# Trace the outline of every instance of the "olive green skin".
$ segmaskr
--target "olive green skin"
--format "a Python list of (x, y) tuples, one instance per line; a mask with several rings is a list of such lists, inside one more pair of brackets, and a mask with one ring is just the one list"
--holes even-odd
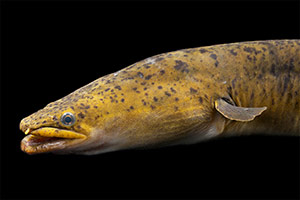
[[(161, 54), (136, 63), (113, 74), (106, 75), (79, 89), (61, 99), (49, 104), (43, 109), (23, 119), (20, 124), (20, 128), (24, 133), (28, 128), (37, 129), (41, 127), (53, 127), (70, 130), (87, 135), (87, 140), (94, 135), (99, 135), (99, 139), (108, 138), (105, 144), (113, 144), (118, 143), (116, 150), (128, 148), (178, 143), (208, 130), (212, 124), (216, 124), (218, 134), (212, 136), (236, 135), (258, 133), (292, 135), (300, 135), (300, 111), (299, 106), (300, 80), (300, 40), (273, 40), (269, 41), (261, 41), (234, 43), (187, 49)], [(220, 98), (231, 99), (234, 105), (240, 107), (267, 107), (267, 110), (250, 122), (241, 122), (228, 119), (217, 112), (213, 103)], [(70, 127), (65, 126), (59, 121), (64, 112), (72, 112), (76, 117), (76, 123)], [(80, 151), (89, 152), (100, 148), (93, 146), (86, 148), (82, 147)], [(224, 127), (218, 128), (220, 119), (224, 123)], [(76, 148), (70, 147), (70, 152), (77, 152)], [(109, 142), (118, 141), (118, 137), (122, 142)], [(81, 145), (85, 145), (84, 141)]]

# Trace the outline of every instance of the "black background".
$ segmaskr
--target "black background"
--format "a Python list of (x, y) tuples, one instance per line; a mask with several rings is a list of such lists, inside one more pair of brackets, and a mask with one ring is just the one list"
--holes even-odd
[(19, 147), (20, 142), (24, 135), (18, 128), (20, 120), (51, 102), (104, 75), (114, 72), (142, 59), (161, 53), (186, 48), (225, 43), (254, 40), (299, 38), (299, 1), (230, 1), (188, 1), (182, 2), (162, 1), (143, 2), (107, 1), (24, 2), (4, 1), (1, 8), (2, 63), (1, 68), (1, 197), (22, 199), (65, 198), (109, 199), (114, 198), (266, 198), (299, 199), (299, 139), (287, 137), (269, 137), (259, 136), (234, 138), (212, 141), (195, 145), (172, 147), (149, 150), (129, 150), (93, 156), (58, 155), (48, 154), (30, 156), (22, 152)]

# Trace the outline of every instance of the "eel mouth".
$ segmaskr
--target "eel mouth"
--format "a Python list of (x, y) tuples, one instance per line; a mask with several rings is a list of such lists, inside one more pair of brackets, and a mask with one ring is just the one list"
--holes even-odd
[(22, 139), (21, 144), (21, 150), (29, 154), (34, 154), (52, 152), (63, 150), (66, 150), (76, 144), (83, 142), (87, 137), (86, 135), (79, 133), (73, 131), (55, 128), (47, 127), (43, 127), (35, 130), (28, 129), (24, 132), (27, 136)]

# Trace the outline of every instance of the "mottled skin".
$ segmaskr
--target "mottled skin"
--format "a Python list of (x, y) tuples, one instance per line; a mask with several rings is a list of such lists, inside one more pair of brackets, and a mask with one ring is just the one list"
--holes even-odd
[[(300, 40), (279, 40), (275, 41), (263, 41), (236, 43), (181, 50), (162, 54), (143, 60), (115, 73), (100, 78), (68, 95), (61, 99), (49, 104), (44, 108), (22, 120), (19, 128), (24, 132), (29, 128), (31, 134), (23, 139), (21, 144), (22, 150), (28, 153), (54, 152), (69, 153), (92, 154), (137, 147), (186, 143), (193, 143), (218, 136), (237, 135), (256, 133), (291, 135), (300, 135), (300, 111), (299, 107), (300, 79)], [(233, 119), (215, 108), (217, 99), (226, 106), (227, 102), (237, 107), (259, 108), (266, 107), (250, 120), (244, 121), (237, 119)], [(84, 139), (54, 139), (50, 136), (46, 138), (33, 135), (32, 130), (38, 130), (42, 127), (58, 128), (63, 134), (63, 130), (69, 130), (86, 135)], [(65, 126), (60, 122), (60, 118), (64, 112), (72, 112), (76, 117), (76, 123), (70, 127)]]

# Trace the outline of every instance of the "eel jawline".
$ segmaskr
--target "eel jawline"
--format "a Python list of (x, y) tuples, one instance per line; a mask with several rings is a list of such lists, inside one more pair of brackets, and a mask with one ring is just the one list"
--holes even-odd
[(32, 131), (29, 129), (26, 130), (25, 133), (27, 135), (21, 142), (21, 150), (29, 154), (34, 154), (54, 151), (64, 149), (79, 143), (83, 141), (88, 137), (84, 135), (73, 131), (72, 131), (54, 128), (43, 127)]
[(83, 139), (87, 137), (84, 135), (73, 131), (60, 129), (54, 128), (42, 127), (44, 128), (41, 128), (31, 131), (27, 129), (25, 133), (26, 135), (29, 133), (33, 135), (41, 136), (46, 137), (55, 137), (62, 138), (79, 139)]

